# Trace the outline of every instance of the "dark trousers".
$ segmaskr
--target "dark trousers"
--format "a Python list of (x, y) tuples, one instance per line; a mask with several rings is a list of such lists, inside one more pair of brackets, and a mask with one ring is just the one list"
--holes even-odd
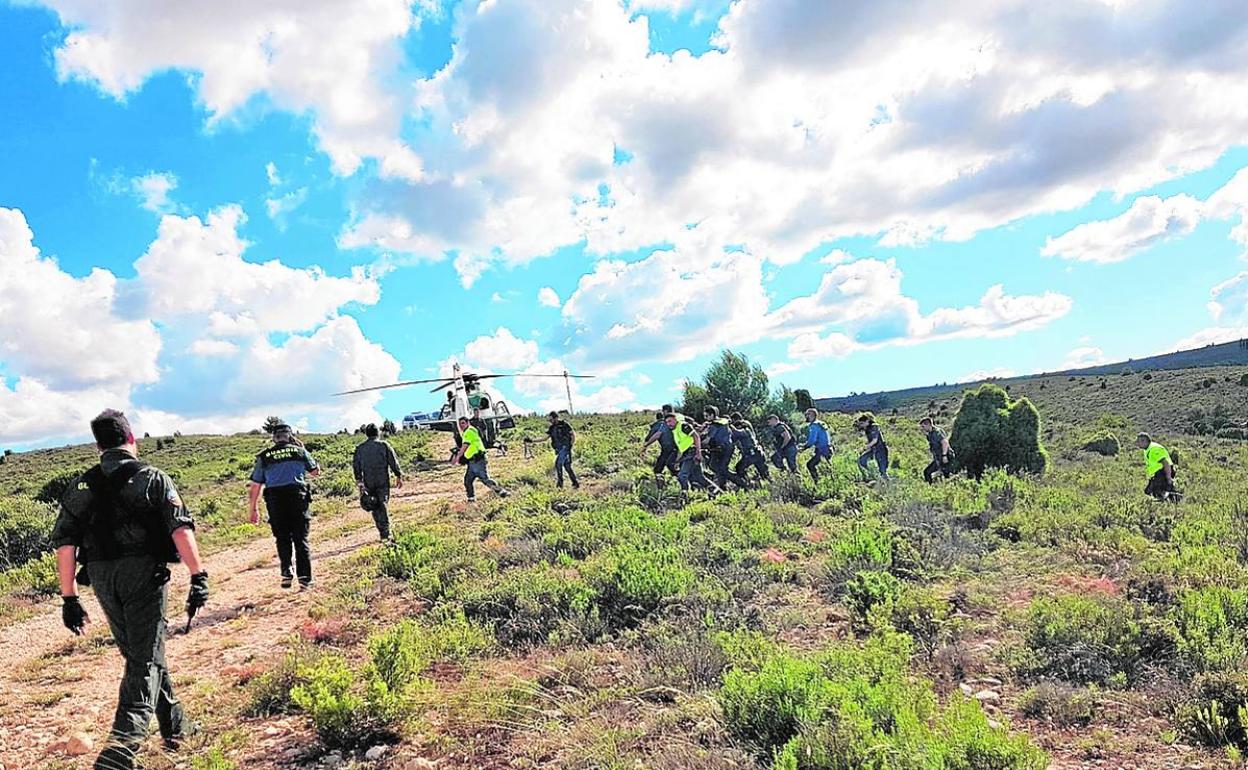
[(669, 448), (660, 447), (660, 452), (653, 465), (653, 473), (657, 476), (662, 474), (664, 470), (668, 471), (674, 476), (678, 476), (679, 472), (679, 467), (675, 447)]
[(89, 562), (88, 572), (95, 595), (104, 613), (114, 639), (125, 663), (116, 711), (108, 743), (93, 766), (98, 770), (127, 770), (134, 766), (134, 755), (147, 734), (152, 716), (156, 716), (162, 738), (173, 738), (181, 735), (184, 727), (183, 710), (174, 692), (164, 653), (167, 568), (148, 555)]
[(755, 454), (744, 456), (736, 462), (735, 471), (737, 476), (748, 483), (748, 469), (752, 467), (756, 469), (761, 480), (768, 480), (770, 476), (769, 468), (761, 452), (756, 452)]
[(555, 468), (558, 487), (563, 487), (564, 483), (564, 471), (566, 470), (569, 479), (574, 487), (579, 487), (579, 482), (572, 467), (572, 446), (561, 446), (555, 448)]
[(830, 451), (824, 452), (816, 448), (811, 457), (807, 462), (806, 467), (810, 473), (812, 480), (817, 482), (819, 477), (818, 465), (822, 462), (830, 460), (831, 456)]
[(797, 462), (798, 448), (795, 443), (791, 442), (784, 447), (776, 449), (772, 457), (772, 463), (779, 469), (786, 470), (790, 473), (797, 473)]
[(369, 494), (374, 497), (376, 502), (371, 514), (381, 539), (387, 541), (390, 537), (390, 519), (388, 511), (388, 503), (391, 492), (388, 478), (384, 483), (374, 484), (366, 484), (366, 488)]
[(1177, 501), (1176, 495), (1177, 491), (1172, 480), (1167, 477), (1164, 467), (1151, 476), (1144, 492), (1158, 500), (1163, 500), (1172, 499)]
[(877, 447), (859, 456), (858, 464), (863, 480), (870, 478), (869, 462), (874, 459), (878, 469), (880, 477), (886, 479), (888, 478), (889, 454), (886, 447)]
[(740, 489), (748, 489), (749, 482), (731, 468), (731, 460), (734, 452), (730, 449), (717, 451), (713, 450), (709, 454), (710, 460), (709, 465), (716, 484), (722, 490), (727, 490), (729, 481)]
[(474, 483), (476, 479), (498, 494), (502, 494), (501, 487), (489, 477), (488, 472), (487, 461), (484, 454), (469, 461), (466, 468), (464, 479), (464, 483), (469, 501), (475, 499)]
[(295, 574), (302, 585), (312, 583), (311, 557), (309, 541), (310, 519), (309, 502), (302, 486), (298, 484), (274, 488), (266, 488), (264, 494), (271, 529), (275, 539), (282, 577), (292, 577), (292, 555)]
[(686, 491), (693, 487), (707, 490), (713, 493), (718, 491), (717, 487), (706, 478), (702, 468), (701, 462), (697, 460), (693, 450), (689, 450), (681, 457), (678, 475), (678, 479), (681, 489)]
[(933, 458), (932, 462), (924, 468), (923, 473), (925, 481), (929, 483), (934, 483), (937, 472), (945, 478), (949, 478), (951, 474), (950, 464), (942, 461), (938, 458)]

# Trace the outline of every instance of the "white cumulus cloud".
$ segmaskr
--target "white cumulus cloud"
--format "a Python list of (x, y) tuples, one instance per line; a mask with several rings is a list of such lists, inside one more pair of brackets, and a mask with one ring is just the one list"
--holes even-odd
[(1048, 239), (1042, 251), (1044, 255), (1085, 262), (1109, 263), (1122, 261), (1158, 243), (1190, 234), (1203, 217), (1203, 203), (1189, 196), (1180, 194), (1163, 199), (1157, 196), (1144, 196), (1136, 199), (1127, 211), (1113, 219), (1084, 223), (1057, 237)]
[(540, 305), (546, 307), (559, 308), (563, 303), (553, 288), (549, 287), (542, 287), (538, 293), (538, 300)]

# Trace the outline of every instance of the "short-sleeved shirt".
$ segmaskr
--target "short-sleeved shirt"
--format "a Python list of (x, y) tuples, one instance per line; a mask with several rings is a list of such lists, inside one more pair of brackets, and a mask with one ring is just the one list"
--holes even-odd
[(391, 471), (397, 478), (402, 476), (395, 451), (388, 442), (370, 437), (356, 447), (353, 456), (353, 473), (357, 482), (361, 482), (368, 486), (388, 485)]
[(675, 450), (675, 442), (671, 430), (666, 424), (665, 420), (659, 420), (652, 425), (646, 437), (647, 441), (656, 437), (661, 449), (666, 450)]
[(463, 441), (466, 445), (463, 456), (467, 459), (471, 460), (483, 456), (485, 451), (484, 443), (477, 428), (471, 425), (463, 434)]
[(879, 426), (874, 423), (870, 423), (864, 429), (865, 436), (868, 443), (873, 441), (877, 442), (872, 451), (877, 451), (886, 448), (886, 444), (882, 436)]
[[(172, 479), (165, 473), (149, 465), (133, 468), (140, 463), (134, 456), (120, 449), (110, 449), (102, 453), (100, 466), (106, 478), (120, 472), (137, 471), (119, 490), (118, 498), (123, 508), (135, 515), (115, 520), (113, 538), (117, 546), (127, 549), (139, 548), (147, 542), (148, 531), (143, 522), (158, 521), (169, 534), (182, 527), (194, 528), (193, 518), (180, 496)], [(96, 544), (90, 530), (90, 516), (95, 496), (88, 486), (84, 475), (76, 478), (61, 499), (61, 509), (53, 528), (51, 539), (53, 548), (70, 545), (91, 551)]]
[(933, 426), (933, 430), (927, 432), (926, 437), (929, 444), (929, 448), (933, 455), (937, 457), (943, 455), (943, 445), (945, 438), (943, 431)]
[(1145, 449), (1146, 469), (1147, 474), (1150, 478), (1163, 469), (1164, 465), (1163, 461), (1171, 462), (1170, 456), (1166, 448), (1158, 443), (1153, 442)]
[[(781, 422), (771, 428), (773, 442), (776, 449), (781, 449), (794, 442), (794, 433), (787, 423)], [(788, 438), (784, 438), (787, 432)]]
[(274, 445), (257, 454), (250, 481), (271, 488), (306, 484), (306, 473), (319, 469), (317, 463), (308, 451), (295, 443), (283, 443)]
[(573, 443), (573, 429), (565, 420), (559, 420), (549, 426), (547, 432), (553, 448), (557, 449), (565, 447), (571, 447)]

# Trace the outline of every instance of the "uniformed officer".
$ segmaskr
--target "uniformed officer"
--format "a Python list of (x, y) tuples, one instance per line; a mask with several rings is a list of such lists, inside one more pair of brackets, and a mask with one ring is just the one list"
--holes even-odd
[(550, 423), (548, 434), (556, 456), (555, 461), (555, 468), (558, 488), (562, 488), (564, 484), (564, 471), (566, 471), (573, 488), (579, 488), (580, 484), (572, 467), (572, 452), (576, 437), (575, 432), (569, 423), (556, 411), (551, 411), (548, 416)]
[(168, 563), (181, 561), (192, 575), (186, 608), (189, 613), (197, 612), (208, 599), (208, 576), (200, 561), (192, 518), (168, 475), (138, 459), (138, 446), (125, 414), (111, 409), (101, 413), (90, 423), (101, 461), (74, 482), (64, 496), (51, 538), (56, 554), (65, 626), (76, 634), (82, 634), (89, 619), (75, 588), (75, 561), (85, 562), (78, 581), (92, 586), (125, 664), (118, 702), (108, 741), (93, 766), (98, 770), (130, 770), (155, 713), (162, 738), (171, 749), (199, 728), (186, 718), (174, 692), (164, 653)]
[(778, 469), (786, 470), (790, 473), (797, 473), (797, 466), (798, 444), (792, 429), (775, 414), (768, 416), (768, 424), (770, 428), (773, 441), (774, 451), (772, 457), (772, 462)]
[(693, 485), (714, 494), (719, 491), (718, 487), (706, 479), (702, 467), (702, 447), (700, 433), (687, 421), (678, 421), (675, 412), (666, 416), (667, 427), (672, 431), (676, 445), (679, 466), (678, 481), (682, 490), (688, 491)]
[(395, 488), (402, 488), (403, 483), (402, 474), (395, 451), (388, 442), (379, 439), (379, 431), (376, 425), (371, 423), (364, 428), (366, 439), (356, 447), (353, 457), (353, 474), (362, 497), (366, 494), (372, 498), (373, 506), (370, 510), (381, 539), (385, 542), (391, 538), (388, 505), (390, 494), (390, 476), (392, 472), (395, 477)]
[(819, 476), (817, 467), (821, 461), (828, 460), (832, 457), (830, 435), (825, 424), (819, 420), (819, 414), (816, 409), (810, 408), (805, 411), (804, 415), (807, 422), (806, 440), (803, 448), (813, 448), (812, 457), (808, 460), (806, 466), (811, 475), (813, 481), (817, 481)]
[(292, 550), (295, 571), (302, 591), (313, 585), (309, 539), (311, 513), (309, 509), (311, 494), (307, 476), (317, 477), (320, 472), (315, 460), (295, 437), (291, 427), (283, 422), (273, 430), (273, 445), (257, 454), (252, 474), (249, 497), (250, 519), (253, 524), (259, 523), (258, 502), (262, 491), (280, 563), (281, 586), (288, 589), (292, 584)]
[(729, 421), (721, 417), (716, 406), (706, 406), (703, 413), (705, 437), (703, 443), (704, 454), (709, 455), (710, 465), (716, 484), (725, 491), (730, 481), (740, 489), (747, 489), (749, 483), (731, 469), (731, 461), (735, 450)]
[(756, 469), (761, 480), (769, 480), (769, 469), (759, 445), (752, 427), (748, 421), (744, 420), (742, 414), (734, 412), (730, 417), (730, 427), (733, 444), (740, 450), (741, 456), (734, 469), (736, 475), (749, 484), (748, 470), (751, 466)]
[(1181, 497), (1174, 484), (1175, 467), (1169, 452), (1163, 445), (1153, 440), (1149, 433), (1141, 433), (1137, 435), (1136, 446), (1144, 452), (1148, 481), (1144, 492), (1157, 500), (1179, 502)]
[(474, 481), (479, 480), (501, 497), (506, 497), (509, 493), (496, 482), (489, 478), (487, 465), (488, 461), (485, 446), (479, 431), (467, 417), (460, 417), (458, 421), (462, 442), (453, 461), (466, 465), (464, 481), (468, 502), (475, 501)]

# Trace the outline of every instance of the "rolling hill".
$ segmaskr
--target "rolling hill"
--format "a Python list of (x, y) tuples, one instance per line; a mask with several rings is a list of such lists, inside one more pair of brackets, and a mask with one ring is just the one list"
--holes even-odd
[(963, 391), (989, 380), (1007, 389), (1014, 397), (1026, 396), (1038, 405), (1045, 420), (1077, 424), (1095, 420), (1100, 414), (1111, 413), (1126, 417), (1142, 430), (1175, 433), (1196, 433), (1199, 423), (1210, 425), (1213, 420), (1242, 425), (1248, 418), (1248, 387), (1240, 383), (1248, 371), (1248, 339), (1197, 349), (1091, 367), (1014, 377), (927, 386), (815, 399), (815, 406), (822, 411), (851, 413), (868, 410), (881, 413), (948, 415), (951, 419)]

